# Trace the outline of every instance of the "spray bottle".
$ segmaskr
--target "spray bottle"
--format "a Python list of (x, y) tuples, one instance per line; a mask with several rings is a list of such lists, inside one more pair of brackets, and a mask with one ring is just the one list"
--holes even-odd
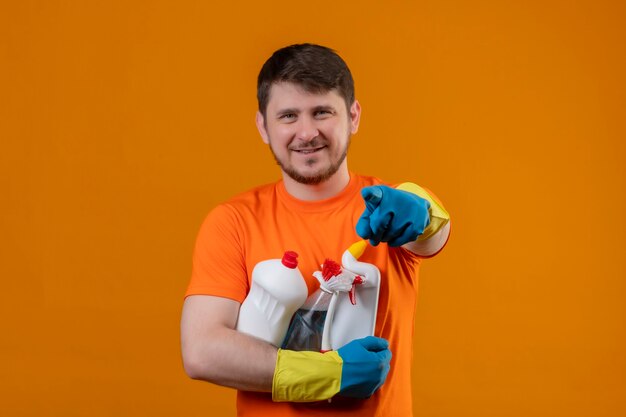
[[(350, 246), (342, 255), (342, 266), (344, 270), (359, 276), (361, 281), (357, 288), (356, 301), (352, 292), (338, 292), (334, 314), (331, 321), (325, 322), (325, 327), (330, 325), (331, 336), (329, 342), (331, 350), (336, 350), (353, 340), (374, 334), (376, 322), (381, 279), (380, 271), (376, 266), (359, 260), (368, 245), (367, 241), (361, 240)], [(325, 344), (322, 349), (329, 349)]]
[(359, 261), (367, 246), (367, 241), (361, 240), (352, 245), (343, 253), (341, 266), (328, 258), (321, 266), (322, 271), (317, 271), (312, 274), (320, 283), (320, 288), (312, 294), (295, 314), (282, 347), (291, 350), (302, 350), (321, 351), (336, 350), (353, 340), (373, 335), (375, 330), (381, 279), (379, 270), (375, 265)]

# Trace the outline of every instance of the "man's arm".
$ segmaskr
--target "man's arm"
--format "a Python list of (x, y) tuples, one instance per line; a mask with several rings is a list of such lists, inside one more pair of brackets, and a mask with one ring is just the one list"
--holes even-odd
[(435, 255), (443, 248), (447, 241), (450, 233), (450, 221), (448, 221), (439, 231), (427, 239), (425, 240), (419, 240), (407, 243), (402, 247), (422, 257), (430, 257)]
[(239, 302), (226, 298), (203, 295), (187, 296), (184, 303), (181, 322), (181, 335), (182, 353), (184, 368), (189, 377), (243, 390), (254, 391), (271, 392), (277, 354), (277, 350), (274, 346), (235, 330), (240, 304)]
[(356, 231), (362, 238), (369, 239), (372, 245), (377, 245), (381, 242), (386, 242), (393, 247), (401, 246), (410, 251), (424, 257), (433, 256), (445, 246), (450, 233), (450, 216), (443, 206), (424, 189), (412, 183), (403, 183), (394, 188), (382, 185), (366, 187), (361, 192), (366, 205), (365, 210), (357, 222)]
[(325, 400), (337, 394), (359, 398), (368, 398), (384, 383), (390, 368), (391, 353), (386, 340), (372, 336), (352, 341), (336, 351), (326, 353), (303, 351), (278, 350), (270, 344), (234, 330), (241, 303), (221, 297), (195, 295), (187, 297), (184, 304), (181, 325), (182, 354), (185, 371), (191, 378), (248, 391), (272, 392), (273, 401), (287, 401), (304, 402)]

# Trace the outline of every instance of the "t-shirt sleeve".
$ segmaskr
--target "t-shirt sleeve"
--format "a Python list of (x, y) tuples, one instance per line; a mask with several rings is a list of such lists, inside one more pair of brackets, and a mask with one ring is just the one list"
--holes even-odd
[(242, 231), (239, 219), (235, 209), (225, 204), (222, 204), (213, 209), (205, 219), (198, 234), (193, 254), (192, 272), (190, 281), (185, 296), (194, 295), (210, 295), (228, 298), (241, 302), (245, 299), (248, 289), (248, 281), (242, 241)]
[[(441, 247), (437, 252), (433, 254), (428, 256), (424, 256), (423, 258), (431, 258), (435, 256), (441, 252), (447, 245), (450, 237), (451, 229), (448, 235), (448, 236), (448, 237)], [(423, 187), (426, 192), (438, 203), (443, 207), (443, 203), (441, 201), (430, 189)]]

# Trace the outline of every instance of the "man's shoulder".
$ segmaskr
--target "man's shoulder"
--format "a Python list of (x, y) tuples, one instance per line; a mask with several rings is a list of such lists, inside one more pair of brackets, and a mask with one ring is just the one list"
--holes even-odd
[(204, 224), (224, 225), (231, 224), (231, 225), (248, 223), (250, 221), (262, 217), (267, 209), (271, 209), (269, 202), (272, 202), (272, 197), (275, 193), (276, 183), (271, 183), (258, 186), (243, 192), (240, 192), (218, 203), (211, 208), (205, 218)]
[(351, 174), (355, 175), (361, 186), (363, 187), (375, 185), (386, 185), (395, 188), (403, 184), (408, 183), (412, 183), (418, 185), (423, 188), (429, 190), (425, 187), (417, 183), (410, 180), (408, 181), (390, 181), (392, 182), (385, 181), (377, 177), (359, 174)]
[(368, 175), (354, 173), (350, 174), (355, 177), (358, 182), (360, 187), (364, 187), (384, 184), (382, 185), (387, 185), (388, 183), (384, 181), (377, 177)]
[(216, 208), (228, 208), (233, 209), (238, 212), (245, 211), (254, 211), (267, 204), (267, 203), (275, 198), (276, 191), (276, 187), (279, 182), (275, 182), (271, 183), (263, 184), (236, 194), (217, 205)]

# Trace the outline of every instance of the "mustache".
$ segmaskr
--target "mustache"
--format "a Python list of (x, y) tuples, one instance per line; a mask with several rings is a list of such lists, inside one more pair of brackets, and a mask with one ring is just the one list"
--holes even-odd
[(319, 138), (314, 138), (313, 140), (306, 142), (299, 143), (291, 145), (288, 146), (288, 149), (293, 151), (297, 151), (313, 149), (322, 147), (327, 145), (326, 141), (318, 137)]

